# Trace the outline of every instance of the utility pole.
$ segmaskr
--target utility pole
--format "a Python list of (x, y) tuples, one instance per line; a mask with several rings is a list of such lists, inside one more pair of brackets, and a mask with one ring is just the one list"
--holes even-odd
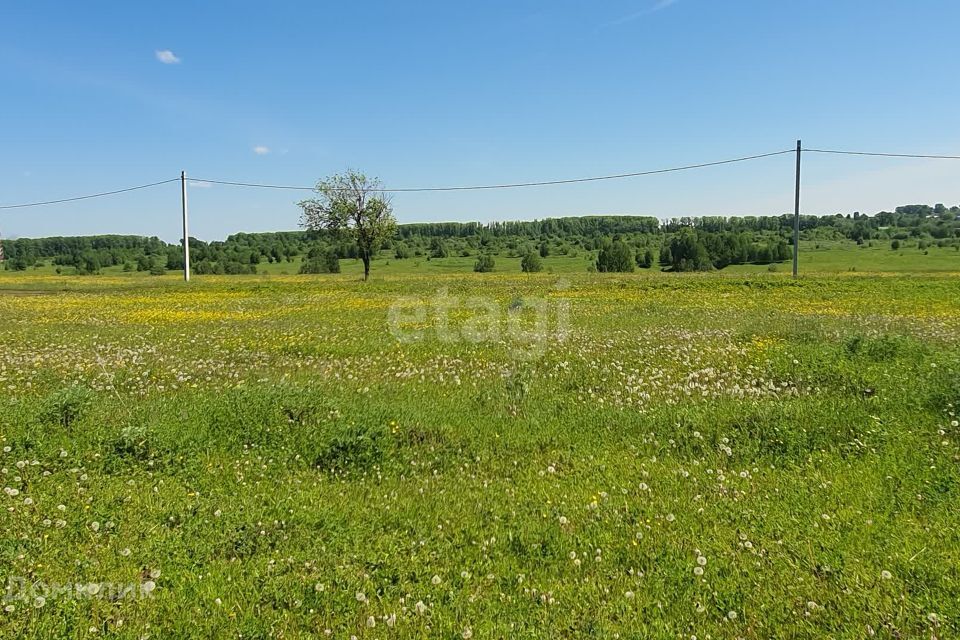
[(800, 228), (800, 199), (801, 177), (801, 140), (797, 140), (796, 155), (796, 175), (795, 198), (795, 211), (793, 241), (793, 277), (798, 279), (799, 269), (799, 250)]
[(184, 266), (184, 278), (185, 282), (189, 282), (190, 278), (190, 265), (189, 242), (188, 218), (187, 192), (185, 171), (181, 171), (181, 178), (182, 213), (183, 227), (183, 244)]

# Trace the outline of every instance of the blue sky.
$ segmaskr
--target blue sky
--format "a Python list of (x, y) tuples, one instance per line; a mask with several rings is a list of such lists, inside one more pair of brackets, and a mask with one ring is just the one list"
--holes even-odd
[[(729, 0), (524, 0), (392, 2), (46, 2), (0, 3), (0, 121), (4, 122), (0, 164), (0, 204), (66, 197), (188, 175), (216, 179), (304, 184), (351, 166), (399, 187), (531, 181), (646, 170), (792, 148), (799, 136), (807, 147), (960, 154), (959, 3), (954, 0)], [(655, 215), (775, 215), (793, 210), (793, 158), (784, 156), (737, 165), (619, 181), (523, 190), (396, 195), (393, 206), (400, 221), (525, 219), (603, 213)], [(862, 159), (809, 154), (804, 159), (804, 213), (871, 212), (910, 202), (960, 204), (960, 161)], [(0, 211), (0, 231), (5, 237), (134, 232), (174, 240), (179, 232), (179, 187), (173, 184), (108, 198), (41, 208)], [(296, 228), (300, 193), (194, 185), (190, 191), (192, 235), (215, 240), (233, 232)]]

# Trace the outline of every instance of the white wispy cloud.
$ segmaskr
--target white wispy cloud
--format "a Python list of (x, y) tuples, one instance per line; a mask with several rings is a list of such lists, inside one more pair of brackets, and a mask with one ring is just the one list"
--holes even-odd
[(659, 0), (656, 3), (643, 9), (627, 15), (603, 25), (607, 27), (612, 26), (621, 25), (665, 9), (679, 2), (679, 0)]
[(180, 58), (175, 55), (172, 51), (168, 49), (162, 50), (156, 50), (155, 55), (156, 59), (162, 63), (167, 64), (177, 64), (181, 62)]
[(269, 154), (271, 150), (267, 147), (262, 145), (258, 145), (253, 148), (253, 152), (258, 155), (264, 155)]

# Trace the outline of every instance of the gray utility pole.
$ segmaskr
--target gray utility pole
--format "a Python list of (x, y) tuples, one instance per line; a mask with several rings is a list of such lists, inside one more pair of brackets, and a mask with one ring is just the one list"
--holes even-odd
[(187, 192), (185, 171), (181, 171), (181, 178), (182, 213), (183, 223), (183, 244), (184, 266), (184, 280), (189, 283), (190, 277), (190, 264), (189, 241), (188, 218)]
[(796, 176), (795, 199), (795, 211), (793, 241), (793, 277), (797, 279), (799, 272), (799, 248), (800, 226), (800, 198), (801, 176), (801, 141), (797, 139), (796, 156)]

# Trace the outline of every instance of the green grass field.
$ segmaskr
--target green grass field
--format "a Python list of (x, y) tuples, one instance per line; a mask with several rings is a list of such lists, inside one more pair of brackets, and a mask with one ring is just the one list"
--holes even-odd
[(793, 282), (787, 266), (730, 268), (718, 274), (589, 274), (585, 257), (546, 259), (553, 273), (521, 274), (512, 260), (498, 259), (495, 274), (469, 274), (474, 259), (375, 261), (371, 282), (358, 281), (359, 266), (345, 260), (340, 276), (297, 276), (295, 265), (260, 265), (274, 275), (199, 277), (187, 285), (171, 275), (55, 276), (45, 269), (0, 275), (0, 465), (2, 472), (0, 564), (8, 582), (0, 619), (1, 637), (634, 638), (948, 638), (960, 635), (960, 267), (956, 253), (837, 248), (804, 251), (811, 274)]

